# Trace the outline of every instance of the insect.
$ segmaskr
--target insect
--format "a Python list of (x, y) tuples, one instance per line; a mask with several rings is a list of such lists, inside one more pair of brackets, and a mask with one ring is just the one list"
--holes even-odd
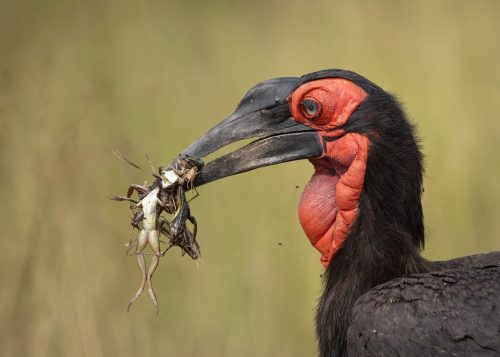
[[(130, 207), (132, 213), (131, 226), (139, 230), (138, 238), (127, 243), (127, 255), (132, 249), (133, 255), (137, 255), (137, 260), (142, 279), (137, 291), (129, 303), (127, 311), (139, 297), (147, 284), (149, 295), (156, 309), (158, 315), (158, 302), (152, 284), (152, 278), (160, 259), (173, 246), (181, 247), (182, 255), (187, 254), (193, 259), (198, 259), (200, 255), (200, 249), (196, 240), (197, 230), (197, 221), (191, 214), (185, 191), (193, 189), (196, 193), (193, 198), (199, 196), (192, 183), (197, 174), (200, 163), (189, 158), (177, 158), (174, 163), (166, 168), (159, 168), (158, 174), (153, 172), (154, 181), (149, 186), (146, 181), (143, 185), (133, 184), (129, 186), (126, 196), (111, 196), (111, 200), (131, 202)], [(147, 268), (144, 250), (148, 245), (151, 250), (151, 260)], [(115, 152), (116, 156), (136, 168), (142, 169), (124, 157), (119, 152)], [(187, 226), (186, 221), (190, 222), (193, 227), (192, 232)], [(167, 236), (167, 243), (160, 239), (161, 235)], [(137, 199), (131, 197), (137, 192)], [(166, 245), (161, 251), (161, 243)]]

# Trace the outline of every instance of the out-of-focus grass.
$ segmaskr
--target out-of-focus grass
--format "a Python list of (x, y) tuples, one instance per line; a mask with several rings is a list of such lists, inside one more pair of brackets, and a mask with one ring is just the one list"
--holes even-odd
[(232, 110), (245, 91), (257, 81), (283, 75), (297, 75), (324, 68), (339, 67), (357, 71), (399, 96), (419, 128), (428, 162), (424, 197), (428, 243), (425, 255), (436, 260), (500, 248), (500, 155), (500, 88), (499, 3), (495, 1), (423, 1), (419, 2), (375, 1), (262, 2), (194, 1), (161, 2), (109, 1), (4, 1), (0, 3), (0, 174), (2, 245), (0, 264), (0, 355), (5, 356), (305, 356), (314, 354), (313, 312), (321, 289), (319, 256), (311, 249), (299, 226), (295, 209), (301, 190), (313, 170), (306, 162), (285, 164), (221, 181), (202, 188), (201, 195), (191, 206), (199, 221), (204, 263), (197, 264), (172, 252), (162, 260), (155, 278), (161, 311), (157, 318), (146, 295), (127, 314), (125, 308), (139, 281), (135, 260), (125, 256), (123, 244), (129, 239), (128, 206), (105, 200), (110, 193), (123, 193), (129, 183), (142, 182), (147, 176), (122, 164), (110, 154), (116, 148), (148, 167), (136, 142), (142, 143), (157, 163), (166, 163), (184, 147)]

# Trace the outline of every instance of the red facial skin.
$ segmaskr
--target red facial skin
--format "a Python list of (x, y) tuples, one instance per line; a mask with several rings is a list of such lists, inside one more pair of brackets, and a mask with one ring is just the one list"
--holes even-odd
[[(310, 160), (315, 168), (315, 172), (304, 190), (299, 205), (299, 219), (304, 231), (313, 246), (321, 252), (321, 262), (326, 268), (338, 250), (342, 245), (348, 234), (351, 226), (357, 217), (359, 200), (364, 180), (368, 148), (368, 137), (354, 133), (349, 133), (334, 141), (328, 141), (324, 138), (337, 136), (344, 132), (339, 127), (346, 123), (350, 116), (363, 100), (367, 97), (367, 93), (361, 88), (348, 80), (339, 78), (328, 78), (309, 82), (296, 89), (288, 99), (294, 120), (317, 130), (324, 149), (322, 156), (318, 158)], [(305, 98), (317, 102), (319, 110), (316, 115), (307, 114), (301, 103)]]

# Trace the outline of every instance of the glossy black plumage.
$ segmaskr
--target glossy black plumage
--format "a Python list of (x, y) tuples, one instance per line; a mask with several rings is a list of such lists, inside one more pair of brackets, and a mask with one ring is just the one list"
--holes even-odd
[[(488, 262), (500, 261), (500, 252), (479, 256), (476, 265), (451, 268), (452, 264), (440, 264), (440, 270), (392, 280), (374, 288), (357, 300), (353, 310), (351, 323), (348, 333), (348, 355), (354, 356), (498, 356), (500, 352), (500, 283), (500, 264), (492, 265)], [(465, 260), (475, 260), (473, 256)], [(450, 265), (450, 269), (445, 268)]]
[(321, 78), (336, 77), (349, 79), (366, 90), (369, 95), (351, 116), (344, 127), (345, 131), (362, 133), (370, 138), (369, 151), (365, 179), (359, 205), (358, 215), (344, 244), (328, 267), (324, 277), (325, 288), (318, 306), (316, 322), (320, 356), (427, 356), (446, 355), (469, 356), (500, 356), (500, 253), (466, 257), (446, 262), (429, 262), (419, 254), (424, 242), (423, 214), (421, 202), (423, 167), (423, 159), (414, 130), (396, 99), (376, 85), (355, 73), (339, 70), (327, 70), (304, 76), (301, 83)]

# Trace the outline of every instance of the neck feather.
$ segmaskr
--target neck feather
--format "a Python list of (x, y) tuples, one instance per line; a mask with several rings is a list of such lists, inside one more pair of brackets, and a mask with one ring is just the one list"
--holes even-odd
[[(328, 267), (324, 275), (324, 291), (319, 303), (316, 317), (317, 333), (319, 341), (321, 356), (345, 356), (347, 347), (346, 338), (353, 306), (358, 298), (375, 286), (393, 279), (416, 273), (426, 272), (428, 270), (426, 262), (420, 255), (418, 248), (413, 244), (412, 239), (396, 227), (387, 227), (382, 231), (370, 230), (366, 231), (358, 218), (353, 234), (346, 241)], [(378, 241), (381, 234), (385, 236), (386, 240), (383, 244)]]
[(422, 157), (414, 137), (411, 125), (404, 121), (405, 128), (398, 133), (387, 132), (390, 137), (400, 137), (399, 143), (395, 144), (384, 135), (371, 136), (363, 186), (358, 205), (358, 214), (343, 244), (329, 264), (324, 275), (324, 291), (318, 306), (316, 322), (321, 357), (332, 356), (345, 356), (347, 352), (347, 343), (346, 338), (351, 316), (352, 309), (357, 299), (375, 286), (396, 278), (428, 271), (428, 262), (420, 256), (420, 250), (424, 242), (424, 233), (421, 201), (422, 185)]

